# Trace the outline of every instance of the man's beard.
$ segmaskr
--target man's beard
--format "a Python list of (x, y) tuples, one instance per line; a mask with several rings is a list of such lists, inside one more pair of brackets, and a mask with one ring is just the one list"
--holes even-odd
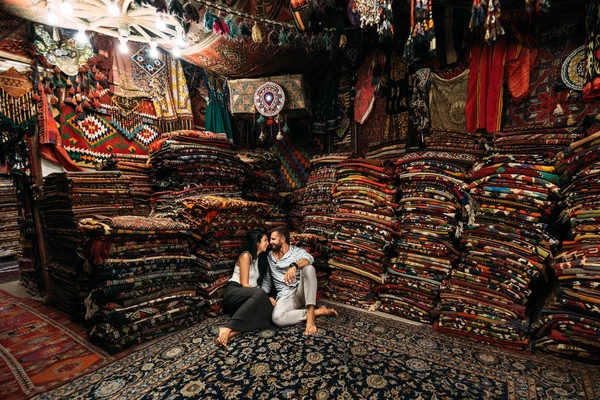
[(282, 248), (282, 244), (277, 244), (279, 245), (273, 244), (271, 244), (271, 250), (274, 252), (280, 252), (281, 248)]

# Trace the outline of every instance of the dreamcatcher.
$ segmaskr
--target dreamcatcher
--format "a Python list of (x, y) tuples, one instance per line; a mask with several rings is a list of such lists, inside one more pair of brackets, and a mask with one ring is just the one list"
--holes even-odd
[(284, 90), (279, 84), (272, 82), (266, 82), (259, 86), (254, 93), (254, 104), (256, 111), (262, 115), (256, 121), (261, 127), (261, 133), (258, 140), (263, 141), (265, 138), (264, 127), (267, 126), (273, 135), (273, 127), (277, 124), (278, 129), (277, 140), (282, 140), (283, 136), (282, 131), (288, 134), (289, 130), (286, 117), (283, 129), (281, 125), (284, 120), (280, 114), (284, 107), (286, 98)]

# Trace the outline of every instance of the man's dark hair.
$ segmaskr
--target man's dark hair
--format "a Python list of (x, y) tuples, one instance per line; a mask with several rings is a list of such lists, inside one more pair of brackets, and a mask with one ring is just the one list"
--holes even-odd
[(285, 242), (289, 245), (290, 245), (290, 233), (288, 229), (285, 227), (281, 226), (272, 230), (271, 233), (276, 233), (285, 238)]

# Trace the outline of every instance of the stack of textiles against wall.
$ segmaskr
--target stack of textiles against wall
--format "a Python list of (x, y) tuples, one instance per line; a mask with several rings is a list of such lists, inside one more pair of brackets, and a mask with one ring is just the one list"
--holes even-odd
[(390, 162), (358, 158), (343, 161), (337, 165), (336, 172), (337, 183), (333, 190), (333, 196), (338, 207), (334, 220), (337, 231), (333, 237), (329, 262), (329, 266), (334, 269), (326, 295), (332, 299), (367, 308), (375, 304), (376, 298), (371, 289), (376, 284), (383, 282), (388, 255), (398, 223), (394, 211), (397, 207), (396, 201), (396, 187), (393, 183), (394, 179), (394, 170)]
[(150, 158), (153, 168), (155, 182), (154, 191), (184, 190), (196, 186), (221, 186), (234, 185), (240, 188), (246, 175), (246, 166), (237, 156), (234, 145), (227, 138), (225, 134), (218, 134), (201, 131), (176, 131), (168, 133), (163, 133), (160, 138), (151, 145), (150, 152)]
[(0, 175), (0, 283), (19, 280), (19, 267), (18, 258), (21, 254), (20, 241), (20, 235), (17, 194), (12, 177), (5, 175)]
[(575, 141), (582, 137), (582, 128), (578, 127), (566, 128), (521, 127), (510, 131), (498, 132), (495, 133), (493, 143), (495, 152), (504, 153), (537, 154), (548, 153), (546, 154), (553, 155), (561, 151)]
[(477, 159), (474, 155), (434, 151), (407, 153), (395, 162), (397, 180), (399, 184), (399, 206), (396, 211), (400, 226), (396, 236), (394, 247), (396, 254), (390, 261), (385, 282), (374, 289), (380, 299), (382, 311), (425, 323), (431, 323), (431, 311), (435, 306), (442, 282), (449, 277), (450, 272), (457, 263), (460, 253), (459, 245), (455, 241), (455, 236), (459, 236), (463, 225), (473, 214), (473, 207), (469, 202), (469, 195), (465, 192), (467, 172), (472, 164)]
[(246, 163), (248, 171), (242, 187), (242, 197), (247, 200), (263, 202), (272, 206), (270, 217), (266, 222), (267, 231), (275, 228), (275, 227), (288, 225), (286, 213), (280, 208), (282, 199), (279, 193), (281, 186), (279, 179), (279, 170), (281, 163), (279, 159), (274, 153), (268, 150), (256, 149), (258, 150), (245, 150), (238, 153), (238, 157)]
[(289, 230), (299, 232), (302, 228), (302, 221), (303, 219), (301, 202), (305, 191), (305, 187), (299, 189), (294, 191), (283, 197), (282, 202), (282, 209), (287, 213), (287, 220)]
[(269, 204), (238, 199), (213, 196), (201, 196), (183, 200), (184, 209), (180, 213), (180, 219), (189, 223), (193, 232), (202, 237), (197, 243), (196, 255), (200, 266), (200, 274), (203, 281), (198, 288), (200, 294), (206, 299), (214, 313), (219, 312), (225, 286), (231, 275), (235, 262), (245, 246), (248, 232), (265, 229), (271, 208)]
[(80, 287), (88, 287), (83, 270), (83, 261), (79, 256), (77, 251), (83, 237), (78, 227), (79, 220), (96, 215), (114, 216), (119, 215), (130, 215), (133, 210), (129, 180), (123, 178), (121, 172), (115, 171), (105, 172), (79, 172), (53, 173), (44, 178), (43, 197), (40, 206), (48, 259), (48, 269), (51, 277), (50, 290), (47, 297), (50, 302), (75, 317), (82, 316), (85, 294), (80, 291)]
[(85, 269), (88, 275), (88, 296), (85, 301), (88, 330), (91, 341), (114, 353), (130, 346), (194, 324), (203, 319), (205, 300), (197, 295), (196, 288), (199, 282), (197, 258), (192, 254), (194, 243), (188, 224), (165, 218), (149, 218), (137, 216), (106, 217), (97, 216), (80, 220), (79, 225), (85, 237), (82, 247), (86, 260)]
[(491, 137), (480, 135), (470, 134), (465, 132), (445, 130), (433, 129), (428, 135), (425, 140), (425, 143), (428, 150), (450, 151), (451, 152), (465, 153), (482, 156), (487, 154), (487, 149), (490, 145), (487, 143), (491, 141)]
[(559, 178), (551, 161), (536, 155), (498, 155), (488, 157), (473, 167), (469, 173), (470, 184), (468, 188), (479, 209), (474, 223), (464, 227), (461, 242), (464, 248), (458, 267), (452, 271), (450, 280), (444, 284), (438, 309), (439, 319), (434, 326), (437, 330), (471, 337), (496, 343), (507, 348), (527, 348), (529, 343), (528, 333), (529, 329), (526, 307), (536, 280), (547, 279), (546, 267), (552, 257), (553, 248), (558, 242), (547, 230), (549, 217), (555, 205), (555, 198), (560, 195)]
[(558, 164), (557, 169), (563, 181), (561, 206), (565, 208), (562, 215), (570, 224), (567, 240), (563, 241), (562, 251), (555, 257), (555, 274), (558, 278), (554, 293), (549, 297), (538, 318), (532, 325), (536, 338), (534, 348), (565, 356), (596, 362), (600, 362), (600, 199), (600, 132), (575, 143), (560, 156), (563, 160)]
[(313, 256), (315, 260), (313, 264), (316, 270), (318, 285), (318, 297), (321, 297), (328, 285), (331, 270), (328, 266), (328, 257), (329, 241), (325, 238), (316, 234), (290, 232), (291, 243), (296, 246), (303, 248)]
[(366, 158), (373, 159), (387, 159), (394, 160), (401, 154), (406, 152), (407, 145), (406, 140), (396, 140), (394, 141), (390, 141), (378, 142), (369, 144), (366, 154)]
[(310, 162), (311, 171), (307, 183), (300, 200), (301, 212), (303, 216), (301, 232), (318, 235), (331, 240), (336, 232), (336, 225), (334, 219), (338, 207), (333, 203), (332, 191), (337, 183), (336, 172), (336, 167), (339, 163), (348, 158), (348, 154), (339, 153), (313, 157)]
[(151, 197), (151, 204), (152, 208), (151, 217), (178, 218), (179, 214), (185, 207), (182, 202), (189, 198), (212, 195), (214, 196), (230, 198), (241, 198), (242, 193), (238, 185), (229, 185), (225, 186), (200, 186), (189, 189), (178, 191), (167, 191), (154, 193)]
[(116, 170), (121, 171), (124, 177), (130, 180), (131, 184), (131, 190), (133, 198), (134, 209), (133, 214), (148, 217), (151, 211), (150, 198), (153, 193), (152, 186), (152, 165), (148, 163), (148, 155), (118, 154), (113, 154), (104, 167), (104, 170)]

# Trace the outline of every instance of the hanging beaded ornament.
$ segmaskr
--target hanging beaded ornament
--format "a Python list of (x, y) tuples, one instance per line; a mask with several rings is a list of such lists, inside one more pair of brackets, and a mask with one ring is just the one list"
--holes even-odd
[(283, 89), (279, 84), (272, 82), (265, 82), (256, 89), (254, 95), (254, 105), (257, 111), (261, 114), (261, 118), (268, 117), (267, 126), (272, 128), (276, 123), (279, 129), (277, 136), (278, 141), (283, 139), (281, 129), (282, 118), (278, 114), (283, 110), (285, 103), (285, 93)]

